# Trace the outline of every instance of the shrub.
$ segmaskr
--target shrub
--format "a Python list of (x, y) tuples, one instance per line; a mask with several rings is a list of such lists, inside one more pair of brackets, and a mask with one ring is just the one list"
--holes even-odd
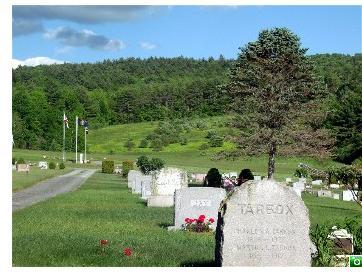
[(15, 165), (16, 161), (16, 158), (14, 157), (12, 157), (12, 165)]
[(137, 164), (136, 162), (137, 167), (141, 170), (142, 173), (147, 175), (148, 174), (153, 171), (159, 170), (163, 168), (165, 163), (164, 162), (162, 159), (156, 158), (152, 158), (151, 160), (146, 156), (140, 156), (137, 160)]
[(308, 176), (308, 171), (306, 169), (302, 168), (297, 168), (295, 171), (294, 176), (301, 178), (302, 177), (307, 178)]
[(139, 145), (139, 148), (147, 148), (148, 147), (148, 143), (147, 139), (142, 139)]
[(333, 254), (333, 241), (327, 238), (329, 234), (330, 234), (332, 230), (326, 224), (318, 225), (318, 224), (312, 228), (311, 229), (310, 233), (310, 237), (312, 241), (316, 247), (317, 250), (316, 255), (313, 259), (312, 262), (314, 266), (332, 266), (334, 252)]
[(188, 141), (186, 137), (182, 137), (184, 138), (181, 138), (180, 144), (183, 145), (187, 145)]
[(20, 158), (17, 160), (17, 164), (26, 164), (25, 160), (22, 158)]
[(200, 145), (199, 150), (205, 150), (209, 149), (209, 144), (205, 143), (204, 143)]
[(254, 180), (254, 177), (250, 169), (242, 169), (237, 180), (238, 181), (238, 185), (240, 185), (248, 180)]
[(65, 169), (65, 165), (62, 161), (59, 165), (59, 169)]
[(223, 145), (223, 138), (221, 136), (215, 135), (211, 137), (210, 136), (209, 143), (211, 147), (222, 147)]
[(159, 152), (157, 151), (161, 151), (163, 147), (163, 143), (161, 139), (157, 138), (155, 140), (154, 138), (151, 142), (151, 143), (150, 147), (154, 150), (153, 151)]
[(205, 138), (209, 139), (218, 135), (216, 133), (214, 130), (209, 130), (211, 131), (208, 131), (205, 137)]
[(54, 162), (50, 162), (49, 165), (49, 169), (56, 169), (56, 163)]
[(127, 177), (128, 174), (130, 170), (132, 170), (134, 167), (134, 162), (129, 160), (127, 160), (122, 162), (122, 175), (123, 177)]
[(208, 172), (205, 178), (204, 182), (204, 186), (211, 187), (213, 187), (220, 188), (222, 184), (222, 177), (217, 168), (211, 168)]
[(362, 169), (362, 157), (356, 159), (352, 162), (352, 166), (353, 166), (358, 169)]
[(131, 151), (135, 146), (135, 142), (134, 144), (133, 140), (129, 139), (125, 142), (124, 147), (125, 147), (129, 150), (127, 151)]
[(112, 174), (114, 171), (114, 161), (106, 160), (107, 161), (102, 161), (102, 172), (105, 173)]

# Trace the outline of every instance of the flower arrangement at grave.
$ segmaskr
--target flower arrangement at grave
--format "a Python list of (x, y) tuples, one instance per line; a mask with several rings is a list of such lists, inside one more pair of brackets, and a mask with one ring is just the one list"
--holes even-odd
[(212, 218), (206, 219), (206, 216), (204, 215), (200, 215), (199, 217), (194, 219), (192, 218), (185, 218), (184, 230), (194, 232), (208, 232), (212, 231), (211, 224), (214, 223), (215, 220)]
[(233, 190), (235, 186), (233, 182), (230, 178), (225, 177), (224, 179), (223, 177), (223, 187), (227, 192), (228, 190), (228, 192)]

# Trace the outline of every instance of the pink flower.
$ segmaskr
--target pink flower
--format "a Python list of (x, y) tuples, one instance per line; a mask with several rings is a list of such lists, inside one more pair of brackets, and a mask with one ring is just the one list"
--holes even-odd
[(212, 218), (210, 218), (209, 221), (210, 223), (214, 223), (216, 221)]

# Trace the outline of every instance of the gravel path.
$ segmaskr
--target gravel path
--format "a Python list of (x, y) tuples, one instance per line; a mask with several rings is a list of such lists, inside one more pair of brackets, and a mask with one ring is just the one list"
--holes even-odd
[(75, 169), (69, 173), (53, 178), (47, 180), (20, 191), (13, 193), (12, 200), (12, 210), (15, 211), (32, 205), (39, 202), (46, 200), (55, 196), (62, 193), (68, 192), (77, 188), (89, 178), (96, 170), (92, 169)]

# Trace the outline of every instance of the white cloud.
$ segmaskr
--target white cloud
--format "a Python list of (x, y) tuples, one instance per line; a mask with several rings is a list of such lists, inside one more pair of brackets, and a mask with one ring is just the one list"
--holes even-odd
[(152, 50), (156, 48), (156, 45), (149, 42), (141, 42), (140, 45), (141, 48), (147, 50)]
[(61, 64), (65, 63), (65, 61), (53, 59), (46, 57), (36, 57), (32, 58), (29, 58), (25, 60), (12, 59), (12, 68), (14, 69), (21, 65), (22, 66), (31, 66), (46, 65), (57, 64)]

